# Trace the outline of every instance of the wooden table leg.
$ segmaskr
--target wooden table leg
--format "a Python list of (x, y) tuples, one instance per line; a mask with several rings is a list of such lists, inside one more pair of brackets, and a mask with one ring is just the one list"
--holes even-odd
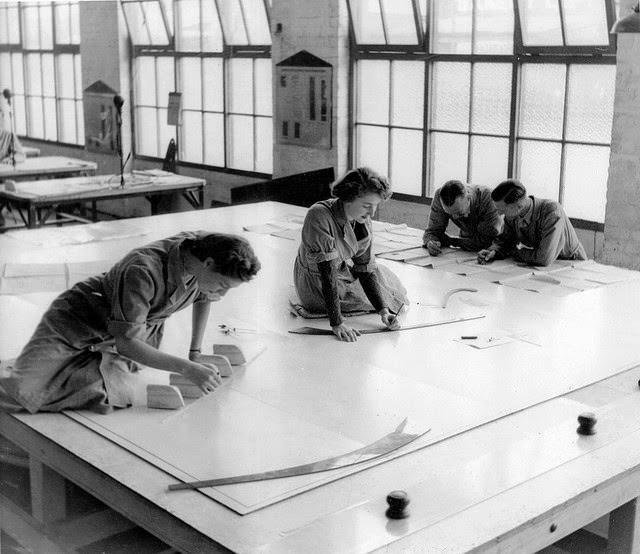
[(31, 456), (30, 459), (30, 480), (31, 494), (32, 514), (35, 519), (42, 523), (47, 523), (63, 519), (66, 515), (66, 494), (65, 479), (40, 461)]
[(638, 499), (634, 499), (611, 512), (610, 517), (609, 531), (607, 551), (608, 554), (626, 554), (640, 551), (640, 511), (638, 508)]

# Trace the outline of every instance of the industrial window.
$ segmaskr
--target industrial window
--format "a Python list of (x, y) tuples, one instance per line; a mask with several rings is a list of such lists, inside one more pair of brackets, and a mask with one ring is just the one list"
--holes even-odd
[(349, 0), (352, 37), (353, 85), (353, 162), (358, 165), (369, 165), (390, 177), (395, 192), (413, 198), (428, 197), (449, 178), (493, 186), (510, 175), (521, 179), (531, 194), (560, 200), (572, 218), (603, 224), (615, 82), (615, 37), (607, 33), (615, 17), (614, 0)]
[(13, 124), (17, 134), (30, 138), (79, 145), (84, 145), (84, 130), (80, 58), (78, 1), (55, 1), (51, 2), (0, 2), (0, 87), (12, 91), (11, 99)]
[[(127, 14), (129, 29), (137, 27), (131, 34), (134, 50), (135, 146), (137, 156), (163, 158), (171, 138), (177, 141), (180, 162), (209, 167), (268, 174), (272, 172), (271, 43), (266, 0), (179, 0), (156, 2), (157, 13), (155, 23), (138, 15), (131, 22)], [(181, 92), (180, 119), (176, 135), (176, 126), (167, 124), (169, 92)], [(151, 4), (150, 0), (122, 0), (126, 12), (140, 14), (143, 6), (134, 8), (126, 4)], [(162, 44), (150, 38), (163, 36), (164, 31), (167, 37)], [(162, 28), (154, 31), (153, 24)]]

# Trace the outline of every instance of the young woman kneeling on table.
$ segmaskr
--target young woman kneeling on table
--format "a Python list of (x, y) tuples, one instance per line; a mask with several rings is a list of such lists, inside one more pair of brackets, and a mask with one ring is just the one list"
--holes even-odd
[[(7, 377), (0, 379), (0, 409), (7, 411), (51, 412), (83, 408), (106, 413), (117, 407), (126, 407), (132, 404), (134, 374), (139, 368), (139, 364), (184, 375), (205, 393), (214, 391), (222, 381), (218, 370), (213, 364), (201, 363), (200, 348), (212, 302), (220, 301), (228, 290), (252, 279), (260, 269), (260, 264), (249, 243), (241, 237), (200, 231), (183, 233), (134, 249), (105, 273), (78, 283), (55, 299), (43, 316), (32, 337), (13, 364)], [(193, 304), (191, 341), (188, 359), (161, 352), (158, 347), (161, 342), (165, 320), (172, 314)]]
[(332, 199), (318, 202), (308, 210), (302, 229), (302, 239), (294, 266), (294, 281), (297, 293), (302, 304), (310, 312), (327, 313), (333, 333), (339, 340), (351, 342), (356, 341), (360, 333), (344, 323), (342, 312), (375, 311), (381, 316), (383, 324), (389, 328), (397, 328), (399, 324), (396, 317), (398, 311), (407, 301), (406, 291), (396, 275), (386, 267), (377, 265), (372, 254), (372, 226), (371, 219), (380, 203), (392, 196), (391, 187), (387, 180), (370, 169), (364, 167), (348, 171), (345, 176), (332, 185)]

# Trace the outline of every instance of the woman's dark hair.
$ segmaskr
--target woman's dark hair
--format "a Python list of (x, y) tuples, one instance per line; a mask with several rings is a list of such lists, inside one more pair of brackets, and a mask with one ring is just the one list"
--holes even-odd
[(239, 236), (219, 233), (203, 234), (196, 238), (186, 238), (182, 244), (183, 248), (203, 262), (208, 258), (213, 259), (217, 271), (223, 275), (244, 281), (248, 281), (254, 277), (260, 269), (261, 265), (252, 248), (247, 240)]
[(370, 193), (377, 193), (383, 201), (391, 197), (392, 193), (391, 186), (387, 180), (369, 168), (365, 167), (361, 167), (348, 172), (339, 180), (334, 183), (331, 188), (332, 196), (340, 199), (345, 202), (350, 202), (361, 196)]
[(463, 196), (465, 193), (465, 185), (461, 181), (457, 180), (449, 180), (442, 186), (439, 193), (441, 201), (445, 206), (450, 207), (453, 205), (457, 198)]
[(511, 204), (517, 202), (526, 195), (526, 190), (520, 181), (513, 179), (507, 179), (499, 184), (491, 193), (491, 197), (494, 202), (501, 201), (505, 202), (507, 204)]

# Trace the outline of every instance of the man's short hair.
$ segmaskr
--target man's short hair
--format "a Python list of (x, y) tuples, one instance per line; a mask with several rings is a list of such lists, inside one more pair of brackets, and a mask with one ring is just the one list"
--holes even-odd
[(449, 207), (453, 205), (457, 198), (461, 197), (465, 194), (466, 190), (465, 184), (458, 180), (449, 180), (441, 187), (440, 192), (440, 197), (441, 201), (445, 206)]
[(507, 179), (499, 184), (491, 193), (491, 197), (494, 202), (502, 201), (508, 204), (514, 203), (526, 196), (526, 189), (518, 179)]

